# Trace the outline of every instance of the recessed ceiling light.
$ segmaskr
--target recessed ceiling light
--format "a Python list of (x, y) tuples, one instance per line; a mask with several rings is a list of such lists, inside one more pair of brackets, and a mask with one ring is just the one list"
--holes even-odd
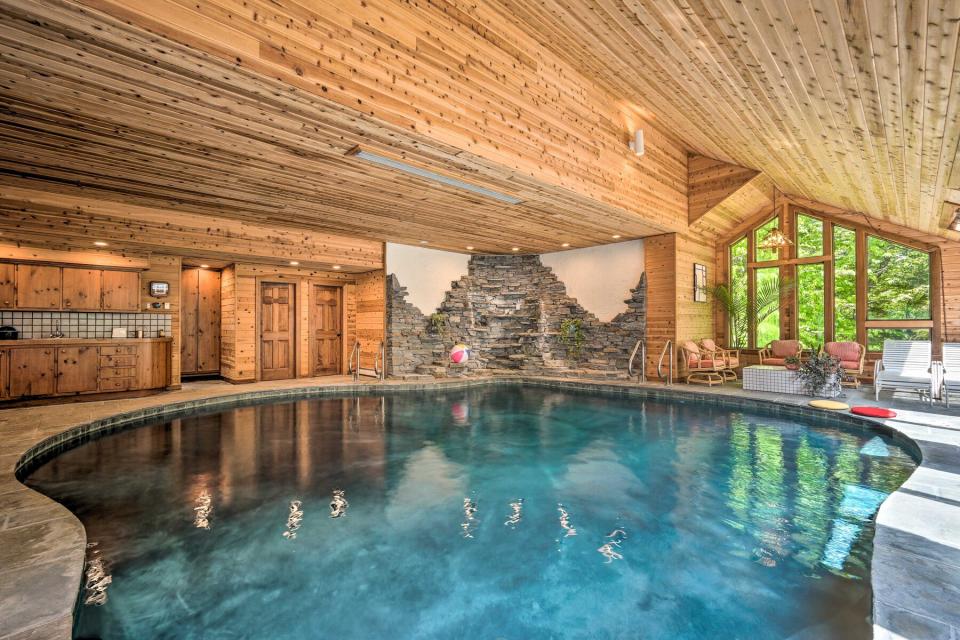
[(201, 264), (200, 267), (205, 269), (209, 268), (209, 265), (207, 264)]
[(566, 248), (570, 246), (570, 243), (563, 243), (561, 246), (561, 247)]
[(514, 252), (518, 252), (519, 251), (519, 247), (513, 247), (510, 249)]
[(429, 244), (429, 242), (425, 240), (421, 240), (420, 243), (420, 244), (424, 245)]
[(474, 249), (474, 247), (472, 246), (466, 246), (466, 249), (469, 251), (473, 251)]
[(333, 267), (331, 267), (335, 270), (340, 270), (342, 268), (341, 265), (333, 265)]
[(621, 235), (619, 234), (615, 234), (611, 236), (613, 237), (611, 238), (616, 239), (620, 239), (621, 237)]
[(289, 265), (294, 266), (298, 266), (299, 264), (299, 262), (297, 261), (291, 261), (290, 260)]
[(104, 241), (95, 241), (92, 243), (96, 246), (100, 247), (104, 247), (108, 246), (108, 243)]

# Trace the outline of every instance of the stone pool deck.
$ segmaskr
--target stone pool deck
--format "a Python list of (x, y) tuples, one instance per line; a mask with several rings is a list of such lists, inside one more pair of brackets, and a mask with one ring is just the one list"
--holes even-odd
[[(145, 397), (0, 410), (0, 640), (70, 639), (73, 613), (82, 575), (86, 538), (82, 525), (66, 508), (21, 484), (14, 474), (23, 460), (57, 448), (65, 441), (91, 431), (118, 428), (128, 423), (201, 407), (227, 406), (259, 399), (284, 399), (384, 388), (393, 390), (475, 386), (492, 383), (492, 379), (454, 379), (419, 382), (389, 381), (356, 383), (345, 377), (303, 379), (236, 386), (221, 382), (186, 383), (182, 389)], [(875, 638), (889, 639), (927, 639), (960, 640), (960, 410), (887, 395), (880, 404), (897, 409), (899, 417), (887, 420), (849, 419), (872, 423), (907, 436), (920, 448), (922, 463), (904, 485), (884, 502), (878, 514), (872, 572)], [(737, 384), (712, 388), (627, 382), (537, 378), (506, 379), (538, 385), (595, 389), (682, 401), (712, 401), (747, 408), (774, 404), (792, 415), (804, 409), (806, 397), (742, 391)], [(850, 404), (873, 405), (872, 392), (848, 390)]]

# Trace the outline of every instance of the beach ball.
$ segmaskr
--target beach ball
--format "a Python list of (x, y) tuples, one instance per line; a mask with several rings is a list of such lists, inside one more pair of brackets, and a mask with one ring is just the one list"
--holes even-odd
[(457, 344), (450, 350), (450, 360), (456, 364), (465, 364), (469, 359), (469, 348), (463, 344)]
[(464, 402), (455, 402), (451, 408), (451, 413), (454, 424), (461, 426), (467, 424), (469, 417), (469, 405)]

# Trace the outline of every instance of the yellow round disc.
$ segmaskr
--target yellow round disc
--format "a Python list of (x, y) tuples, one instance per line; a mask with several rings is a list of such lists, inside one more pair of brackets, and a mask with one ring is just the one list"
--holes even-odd
[(817, 408), (832, 410), (845, 410), (849, 409), (849, 405), (842, 402), (830, 400), (813, 400), (809, 402), (809, 406)]

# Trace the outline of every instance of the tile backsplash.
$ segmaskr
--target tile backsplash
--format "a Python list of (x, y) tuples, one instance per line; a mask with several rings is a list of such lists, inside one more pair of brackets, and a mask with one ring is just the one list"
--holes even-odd
[(19, 339), (47, 338), (59, 328), (67, 338), (110, 338), (114, 327), (127, 327), (128, 337), (133, 337), (136, 329), (143, 329), (144, 337), (155, 338), (161, 329), (168, 338), (171, 334), (171, 314), (143, 313), (64, 312), (22, 311), (0, 311), (0, 326), (13, 326), (20, 331)]

